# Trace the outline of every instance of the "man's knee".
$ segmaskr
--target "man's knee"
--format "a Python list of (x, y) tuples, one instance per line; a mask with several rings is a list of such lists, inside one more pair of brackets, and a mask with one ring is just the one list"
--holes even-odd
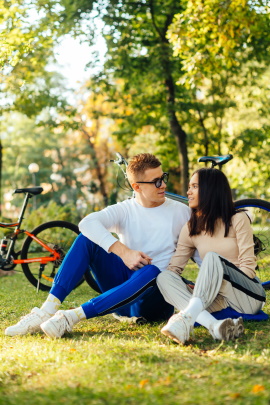
[(73, 246), (71, 247), (75, 247), (78, 251), (80, 248), (80, 251), (86, 253), (86, 252), (91, 253), (95, 253), (99, 247), (98, 245), (97, 245), (87, 237), (80, 233), (75, 240)]
[(147, 274), (154, 278), (155, 277), (156, 277), (160, 274), (160, 270), (157, 266), (153, 265), (147, 265), (142, 268), (145, 271), (143, 272), (147, 271)]
[(88, 238), (81, 233), (77, 236), (76, 241), (76, 243), (80, 243), (80, 244), (88, 246), (94, 244), (94, 242), (93, 242)]

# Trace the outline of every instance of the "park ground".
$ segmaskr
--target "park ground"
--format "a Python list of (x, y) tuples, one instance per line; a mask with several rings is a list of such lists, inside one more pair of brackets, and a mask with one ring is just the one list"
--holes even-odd
[[(76, 404), (107, 405), (138, 404), (152, 405), (242, 404), (270, 404), (270, 351), (269, 340), (270, 322), (245, 322), (246, 333), (235, 342), (215, 342), (202, 327), (196, 328), (193, 336), (188, 345), (180, 346), (160, 334), (161, 324), (139, 326), (134, 324), (120, 323), (110, 315), (100, 318), (81, 322), (74, 328), (74, 332), (59, 340), (52, 340), (41, 334), (10, 338), (4, 335), (4, 329), (18, 320), (21, 315), (28, 313), (32, 307), (41, 305), (48, 293), (44, 292), (37, 293), (21, 272), (14, 276), (0, 278), (0, 404), (7, 405)], [(85, 282), (68, 297), (63, 305), (65, 309), (74, 308), (95, 295)], [(269, 313), (270, 308), (268, 303), (264, 309)]]

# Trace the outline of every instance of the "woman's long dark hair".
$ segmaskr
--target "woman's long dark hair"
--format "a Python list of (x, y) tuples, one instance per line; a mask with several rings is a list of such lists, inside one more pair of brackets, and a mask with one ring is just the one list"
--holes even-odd
[[(198, 174), (199, 192), (199, 205), (197, 209), (192, 209), (191, 217), (189, 221), (189, 226), (190, 236), (197, 235), (204, 231), (213, 236), (217, 219), (221, 219), (225, 227), (225, 238), (228, 234), (232, 216), (236, 213), (233, 203), (231, 189), (228, 180), (224, 173), (217, 169), (209, 168), (201, 168), (192, 174)], [(199, 211), (199, 215), (195, 214)]]

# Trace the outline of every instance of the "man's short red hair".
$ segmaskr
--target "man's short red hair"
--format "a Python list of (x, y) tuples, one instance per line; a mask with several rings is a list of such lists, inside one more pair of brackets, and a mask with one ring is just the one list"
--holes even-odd
[(127, 168), (127, 173), (128, 177), (133, 179), (134, 180), (139, 179), (143, 176), (144, 172), (148, 169), (153, 169), (158, 167), (161, 166), (161, 163), (157, 157), (149, 153), (143, 153), (133, 156), (135, 157), (130, 158)]

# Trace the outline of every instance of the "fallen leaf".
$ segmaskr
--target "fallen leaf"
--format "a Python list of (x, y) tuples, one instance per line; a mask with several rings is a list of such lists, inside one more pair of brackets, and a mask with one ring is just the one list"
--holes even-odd
[(261, 392), (265, 390), (265, 387), (263, 385), (257, 384), (258, 385), (254, 385), (252, 389), (252, 392), (255, 393)]
[(173, 382), (172, 381), (171, 377), (167, 376), (164, 380), (164, 378), (160, 378), (155, 384), (155, 386), (160, 385), (169, 385)]
[(140, 388), (145, 388), (143, 387), (149, 383), (149, 379), (143, 379), (145, 380), (141, 380), (139, 383)]
[(242, 395), (239, 393), (233, 393), (229, 394), (230, 397), (234, 399), (236, 399), (240, 397)]

